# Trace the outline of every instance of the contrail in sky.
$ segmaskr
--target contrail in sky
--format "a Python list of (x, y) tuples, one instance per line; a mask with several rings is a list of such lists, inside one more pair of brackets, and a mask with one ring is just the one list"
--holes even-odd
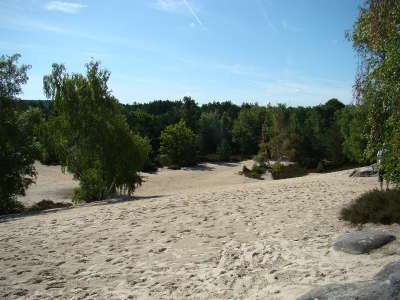
[(187, 1), (188, 0), (183, 0), (184, 3), (194, 18), (201, 27), (205, 27), (204, 26), (202, 22), (195, 12), (192, 8)]

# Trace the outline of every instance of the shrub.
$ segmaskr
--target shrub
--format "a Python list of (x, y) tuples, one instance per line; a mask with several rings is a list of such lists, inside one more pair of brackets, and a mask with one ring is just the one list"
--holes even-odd
[(88, 202), (103, 199), (112, 195), (118, 190), (129, 195), (133, 193), (136, 187), (141, 184), (141, 178), (138, 173), (142, 168), (151, 149), (148, 141), (131, 132), (124, 116), (121, 112), (117, 99), (112, 96), (107, 84), (110, 74), (107, 70), (100, 69), (100, 63), (91, 61), (86, 67), (87, 71), (86, 75), (78, 74), (67, 74), (64, 65), (53, 64), (52, 74), (44, 77), (44, 89), (47, 97), (52, 99), (58, 114), (50, 123), (53, 136), (51, 140), (63, 167), (73, 174), (80, 184), (80, 191), (74, 194), (74, 201), (84, 200)]
[(278, 162), (272, 166), (271, 172), (273, 179), (283, 179), (296, 177), (300, 177), (308, 174), (307, 170), (295, 164), (284, 165)]
[(317, 167), (317, 171), (318, 173), (322, 173), (325, 169), (323, 161), (319, 161)]
[(363, 194), (341, 210), (340, 217), (344, 220), (349, 221), (353, 224), (377, 223), (384, 224), (400, 223), (400, 190), (381, 191), (375, 190), (370, 191)]
[(245, 166), (243, 166), (242, 171), (238, 174), (251, 178), (263, 180), (262, 175), (264, 175), (270, 168), (270, 167), (264, 163), (263, 164), (256, 165), (258, 164), (253, 164), (252, 169), (249, 169)]
[(51, 200), (48, 200), (44, 199), (39, 202), (32, 205), (26, 208), (25, 210), (29, 212), (40, 211), (49, 209), (62, 208), (66, 207), (70, 207), (73, 205), (70, 203), (56, 203)]
[(19, 213), (23, 212), (25, 208), (23, 204), (15, 199), (16, 198), (13, 198), (9, 199), (3, 199), (0, 203), (1, 204), (0, 209), (0, 215), (11, 214), (15, 213)]
[(195, 134), (187, 127), (185, 122), (182, 119), (179, 123), (172, 125), (167, 126), (161, 133), (160, 142), (160, 153), (159, 158), (162, 164), (169, 167), (173, 166), (175, 167), (190, 166), (195, 164), (197, 160), (197, 156), (196, 141)]
[(232, 150), (230, 144), (225, 140), (223, 140), (217, 147), (216, 151), (217, 157), (218, 155), (219, 160), (225, 161), (229, 161), (231, 157), (232, 154)]

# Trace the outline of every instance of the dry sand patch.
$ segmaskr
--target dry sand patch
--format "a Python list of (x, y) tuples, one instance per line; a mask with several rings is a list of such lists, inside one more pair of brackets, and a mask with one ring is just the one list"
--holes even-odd
[[(9, 298), (52, 299), (56, 297), (64, 298), (113, 299), (129, 298), (138, 299), (208, 299), (212, 298), (293, 299), (317, 285), (370, 279), (384, 264), (400, 258), (399, 241), (395, 241), (368, 255), (353, 255), (336, 252), (331, 247), (336, 237), (344, 232), (357, 230), (338, 220), (338, 212), (342, 205), (368, 189), (378, 186), (375, 178), (348, 178), (348, 170), (334, 173), (276, 181), (253, 181), (197, 188), (194, 184), (176, 194), (170, 195), (162, 190), (143, 191), (141, 200), (109, 204), (103, 203), (55, 212), (12, 219), (0, 223), (0, 267), (3, 271), (0, 280), (0, 296)], [(399, 237), (399, 225), (385, 226), (367, 225), (366, 227), (385, 231)], [(152, 198), (151, 194), (168, 196)], [(168, 186), (173, 190), (175, 179)]]

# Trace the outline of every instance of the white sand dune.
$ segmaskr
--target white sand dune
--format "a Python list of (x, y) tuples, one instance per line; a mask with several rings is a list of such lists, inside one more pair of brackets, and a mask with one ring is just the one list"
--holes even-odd
[[(331, 246), (335, 238), (344, 232), (358, 230), (337, 219), (341, 207), (362, 193), (377, 186), (376, 178), (348, 178), (348, 171), (276, 181), (256, 181), (237, 175), (240, 165), (219, 165), (207, 164), (197, 170), (163, 171), (154, 175), (148, 175), (147, 180), (137, 192), (137, 200), (109, 204), (105, 202), (71, 209), (3, 220), (0, 224), (0, 296), (9, 299), (23, 298), (36, 299), (166, 299), (293, 299), (315, 286), (328, 283), (370, 279), (382, 265), (400, 258), (400, 248), (397, 240), (368, 255), (352, 255), (334, 251)], [(393, 234), (399, 239), (399, 225), (379, 226), (368, 224), (366, 228), (372, 228)]]

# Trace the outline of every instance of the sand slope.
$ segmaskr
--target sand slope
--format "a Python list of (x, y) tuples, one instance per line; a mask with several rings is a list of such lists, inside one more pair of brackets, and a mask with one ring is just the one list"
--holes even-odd
[(67, 172), (62, 173), (60, 166), (46, 166), (41, 164), (37, 162), (35, 166), (38, 175), (36, 179), (36, 183), (31, 185), (27, 191), (25, 196), (18, 197), (18, 200), (28, 205), (38, 202), (44, 199), (48, 200), (52, 200), (55, 202), (70, 202), (75, 188), (78, 187), (78, 182), (73, 180), (72, 175)]
[[(233, 173), (221, 175), (221, 184), (213, 185), (213, 180), (195, 177), (190, 185), (190, 175), (197, 170), (182, 170), (177, 173), (153, 175), (138, 193), (138, 200), (111, 204), (103, 203), (49, 213), (6, 220), (0, 224), (0, 297), (10, 298), (51, 299), (57, 297), (65, 299), (187, 299), (230, 299), (234, 298), (259, 299), (293, 299), (316, 285), (334, 282), (346, 282), (371, 278), (383, 264), (400, 258), (399, 241), (395, 241), (368, 255), (353, 255), (336, 252), (331, 247), (335, 237), (347, 231), (357, 230), (338, 220), (338, 212), (343, 205), (364, 191), (377, 186), (376, 178), (348, 178), (348, 171), (276, 181), (249, 181)], [(388, 232), (400, 238), (398, 225), (386, 226), (365, 226)], [(217, 167), (213, 170), (200, 170), (201, 176), (220, 176)], [(156, 176), (178, 177), (162, 187), (166, 180)], [(236, 181), (225, 185), (222, 178), (236, 177)], [(178, 185), (185, 187), (177, 193), (172, 192)], [(208, 188), (201, 184), (203, 179)], [(146, 184), (153, 188), (147, 190)]]

